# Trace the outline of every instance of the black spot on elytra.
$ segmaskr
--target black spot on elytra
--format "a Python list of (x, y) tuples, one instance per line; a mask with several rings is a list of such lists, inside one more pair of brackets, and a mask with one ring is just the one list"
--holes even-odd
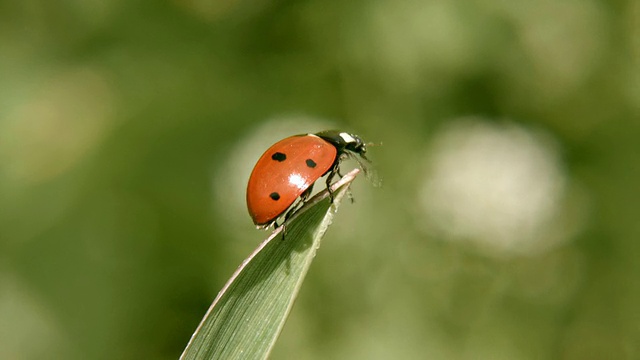
[(307, 166), (311, 168), (315, 168), (317, 164), (311, 159), (308, 159), (305, 161)]
[(272, 200), (276, 201), (280, 199), (280, 195), (277, 192), (273, 192), (269, 195)]
[(286, 160), (286, 154), (279, 152), (275, 152), (271, 157), (272, 159), (276, 161), (281, 162), (285, 160)]

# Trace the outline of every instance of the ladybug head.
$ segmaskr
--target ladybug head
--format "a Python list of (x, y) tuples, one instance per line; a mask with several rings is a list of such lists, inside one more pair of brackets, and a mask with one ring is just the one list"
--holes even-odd
[(366, 143), (357, 135), (352, 134), (336, 130), (328, 130), (314, 134), (317, 136), (327, 141), (335, 146), (339, 154), (346, 153), (358, 154), (359, 155), (366, 160), (368, 160), (365, 155), (366, 151)]
[(357, 154), (364, 158), (368, 160), (365, 156), (367, 149), (367, 144), (358, 136), (353, 134), (341, 133), (341, 137), (345, 138), (349, 138), (350, 141), (346, 141), (344, 149), (347, 151)]
[[(371, 146), (374, 144), (367, 144), (357, 135), (337, 130), (328, 130), (314, 134), (317, 136), (327, 141), (335, 146), (338, 152), (338, 159), (342, 158), (344, 155), (349, 156), (357, 161), (361, 168), (365, 173), (366, 177), (376, 186), (380, 186), (381, 182), (376, 173), (371, 167), (371, 161), (366, 156), (367, 146)], [(364, 162), (359, 159), (357, 155), (364, 160)]]

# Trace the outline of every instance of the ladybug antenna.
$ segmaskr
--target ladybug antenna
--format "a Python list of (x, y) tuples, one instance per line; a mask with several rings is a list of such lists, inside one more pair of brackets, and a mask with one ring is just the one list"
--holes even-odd
[(360, 153), (358, 157), (351, 153), (351, 158), (355, 159), (359, 166), (363, 171), (367, 179), (376, 187), (380, 187), (382, 183), (381, 179), (378, 175), (372, 164), (371, 160), (368, 159), (364, 154)]
[[(384, 144), (382, 143), (383, 142), (375, 143), (370, 142), (365, 144), (367, 148), (368, 147), (374, 147), (381, 146)], [(365, 156), (364, 152), (359, 153), (359, 155), (370, 164), (371, 162), (371, 160), (370, 160)], [(361, 162), (360, 165), (362, 165)]]

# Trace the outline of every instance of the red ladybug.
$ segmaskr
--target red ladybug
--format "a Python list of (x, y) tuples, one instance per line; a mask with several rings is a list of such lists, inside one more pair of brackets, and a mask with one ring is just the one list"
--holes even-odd
[[(273, 224), (277, 225), (276, 220), (288, 210), (298, 197), (304, 202), (311, 193), (313, 185), (318, 179), (327, 174), (326, 183), (328, 189), (336, 174), (340, 176), (339, 169), (340, 163), (345, 157), (358, 155), (368, 162), (366, 155), (366, 145), (359, 136), (334, 130), (330, 130), (312, 134), (297, 135), (286, 138), (274, 144), (260, 157), (253, 170), (248, 182), (246, 198), (249, 212), (255, 224), (260, 228), (267, 228)], [(285, 220), (291, 215), (295, 208), (292, 208), (285, 216)]]

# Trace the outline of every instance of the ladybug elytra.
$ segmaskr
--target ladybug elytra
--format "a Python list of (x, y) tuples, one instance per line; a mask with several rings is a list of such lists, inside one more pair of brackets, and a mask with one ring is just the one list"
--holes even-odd
[(276, 223), (277, 219), (285, 213), (285, 221), (296, 209), (291, 207), (299, 197), (303, 203), (308, 198), (316, 181), (323, 176), (327, 174), (326, 183), (328, 190), (335, 175), (341, 176), (339, 169), (341, 161), (348, 156), (354, 157), (362, 165), (356, 155), (367, 161), (366, 152), (366, 145), (359, 136), (335, 130), (329, 130), (313, 134), (296, 135), (284, 139), (271, 146), (258, 160), (249, 178), (246, 197), (248, 209), (255, 225), (261, 228), (267, 228)]

